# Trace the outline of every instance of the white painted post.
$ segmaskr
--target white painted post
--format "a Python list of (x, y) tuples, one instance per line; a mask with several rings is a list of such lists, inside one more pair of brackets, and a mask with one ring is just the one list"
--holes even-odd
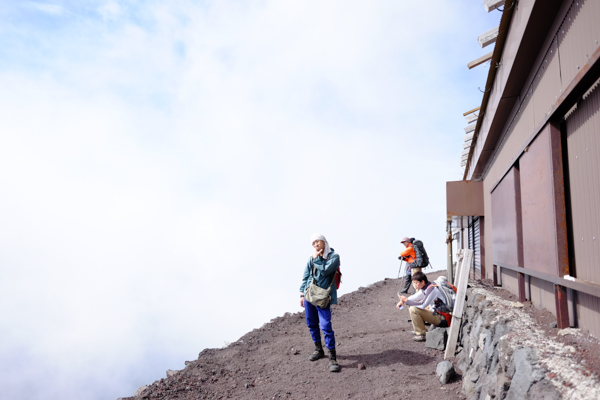
[(453, 312), (444, 359), (447, 359), (455, 355), (458, 336), (462, 323), (462, 316), (464, 307), (469, 274), (469, 270), (473, 256), (473, 250), (465, 249), (462, 261), (457, 269), (457, 296)]

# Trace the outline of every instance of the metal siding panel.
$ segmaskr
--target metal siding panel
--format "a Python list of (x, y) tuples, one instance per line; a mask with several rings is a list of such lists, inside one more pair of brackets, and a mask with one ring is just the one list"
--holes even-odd
[(524, 144), (533, 132), (534, 124), (532, 93), (530, 89), (523, 94), (524, 98), (519, 109), (515, 115), (513, 121), (501, 143), (497, 146), (501, 148), (488, 173), (484, 179), (496, 182), (500, 179), (503, 172), (510, 165), (514, 163), (516, 157)]
[(556, 220), (554, 206), (554, 183), (552, 171), (552, 155), (550, 130), (548, 125), (530, 146), (528, 151), (523, 154), (520, 159), (521, 197), (523, 229), (523, 241), (524, 267), (554, 275), (558, 272)]
[(519, 265), (518, 255), (516, 250), (518, 245), (517, 236), (517, 202), (515, 190), (515, 172), (514, 167), (504, 178), (492, 193), (492, 218), (493, 256), (493, 261), (504, 263), (511, 265)]
[(501, 278), (502, 287), (507, 290), (508, 290), (514, 294), (518, 294), (518, 283), (517, 272), (510, 270), (506, 269), (502, 269)]
[(600, 88), (596, 88), (587, 98), (580, 103), (577, 109), (567, 120), (567, 142), (570, 186), (571, 208), (574, 244), (575, 268), (577, 277), (584, 280), (600, 283), (600, 137)]
[(480, 227), (479, 229), (480, 219), (476, 218), (473, 223), (473, 242), (474, 258), (473, 256), (475, 270), (478, 278), (480, 275), (479, 271), (481, 270), (481, 260), (480, 237)]
[(488, 181), (484, 181), (484, 205), (486, 212), (484, 219), (484, 223), (485, 227), (484, 232), (484, 247), (486, 250), (485, 255), (486, 275), (486, 279), (493, 279), (493, 248), (492, 219), (491, 208), (492, 210), (491, 201), (491, 194), (487, 186), (493, 184), (492, 182)]
[(600, 2), (597, 0), (575, 0), (557, 34), (559, 51), (562, 83), (562, 91), (567, 87), (584, 64), (588, 61), (588, 57), (598, 48), (600, 37)]
[(549, 48), (538, 70), (533, 82), (534, 124), (536, 126), (546, 119), (546, 113), (550, 111), (553, 105), (561, 93), (561, 85), (560, 70), (557, 39), (554, 39)]
[(579, 328), (587, 329), (592, 334), (599, 338), (600, 338), (600, 318), (597, 317), (600, 315), (600, 299), (594, 296), (579, 292), (577, 294), (577, 320)]
[(554, 289), (554, 285), (550, 282), (545, 281), (534, 277), (530, 277), (530, 298), (532, 303), (537, 307), (545, 308), (549, 311), (556, 317), (556, 311)]
[(449, 218), (453, 216), (464, 216), (483, 215), (484, 211), (483, 198), (483, 182), (467, 181), (448, 181), (446, 184), (446, 199), (447, 217)]

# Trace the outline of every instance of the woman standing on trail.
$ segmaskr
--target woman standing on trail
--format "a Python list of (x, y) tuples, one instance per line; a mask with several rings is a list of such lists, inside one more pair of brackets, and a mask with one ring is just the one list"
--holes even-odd
[[(319, 234), (314, 234), (311, 238), (312, 245), (314, 249), (314, 253), (309, 259), (305, 268), (300, 289), (300, 305), (305, 308), (305, 312), (306, 320), (312, 339), (315, 344), (315, 351), (309, 358), (310, 361), (315, 361), (324, 357), (325, 355), (322, 344), (320, 329), (324, 332), (325, 344), (329, 352), (329, 372), (339, 372), (340, 368), (336, 358), (335, 339), (331, 321), (331, 304), (337, 304), (337, 289), (334, 282), (336, 272), (340, 265), (339, 257), (329, 245), (325, 237)], [(325, 308), (318, 307), (312, 304), (304, 298), (307, 289), (313, 281), (313, 277), (316, 285), (323, 289), (327, 289), (331, 287), (330, 300), (329, 304)]]

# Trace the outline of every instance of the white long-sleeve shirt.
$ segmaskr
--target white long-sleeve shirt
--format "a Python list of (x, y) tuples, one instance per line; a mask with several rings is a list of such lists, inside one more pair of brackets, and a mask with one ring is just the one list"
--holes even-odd
[(414, 306), (418, 308), (424, 309), (431, 305), (433, 305), (436, 299), (439, 299), (443, 302), (445, 302), (444, 298), (442, 294), (436, 286), (433, 286), (431, 282), (428, 285), (428, 286), (418, 291), (414, 294), (407, 298), (406, 305), (410, 306)]

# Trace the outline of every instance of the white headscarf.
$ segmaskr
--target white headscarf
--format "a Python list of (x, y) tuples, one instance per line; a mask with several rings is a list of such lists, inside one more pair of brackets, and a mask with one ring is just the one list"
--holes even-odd
[(322, 234), (321, 234), (316, 233), (311, 236), (311, 244), (316, 240), (321, 240), (325, 243), (324, 244), (323, 258), (327, 258), (328, 256), (331, 251), (331, 249), (327, 240)]

